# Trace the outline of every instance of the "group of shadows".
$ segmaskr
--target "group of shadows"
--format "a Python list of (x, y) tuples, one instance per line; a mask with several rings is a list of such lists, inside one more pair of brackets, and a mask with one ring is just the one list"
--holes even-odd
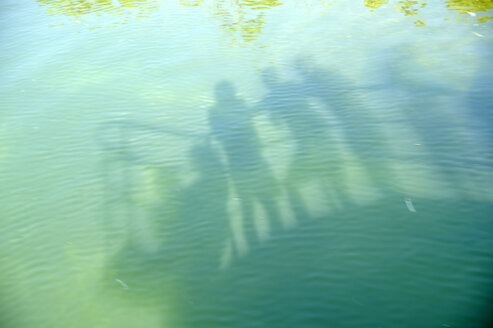
[[(394, 76), (382, 86), (355, 86), (342, 77), (300, 60), (292, 66), (299, 79), (285, 81), (274, 68), (265, 69), (260, 76), (267, 91), (263, 99), (249, 107), (228, 80), (220, 82), (215, 86), (215, 104), (208, 109), (208, 134), (196, 140), (188, 152), (194, 180), (183, 188), (174, 173), (164, 169), (155, 176), (154, 185), (159, 186), (157, 201), (142, 210), (133, 204), (132, 162), (138, 162), (138, 155), (118, 149), (123, 154), (119, 159), (109, 158), (106, 170), (112, 181), (107, 193), (121, 195), (117, 205), (107, 204), (105, 219), (108, 231), (125, 220), (128, 227), (125, 242), (112, 245), (112, 240), (121, 240), (121, 236), (108, 237), (109, 256), (103, 283), (105, 291), (130, 308), (153, 308), (162, 314), (163, 327), (351, 327), (362, 326), (389, 327), (407, 323), (423, 327), (450, 321), (450, 310), (432, 305), (444, 302), (460, 311), (462, 293), (456, 300), (444, 299), (437, 281), (449, 277), (452, 270), (465, 270), (452, 262), (445, 267), (439, 265), (440, 254), (464, 254), (463, 240), (480, 243), (476, 238), (474, 224), (484, 219), (487, 209), (462, 227), (462, 236), (449, 240), (436, 230), (428, 231), (424, 228), (437, 212), (426, 210), (437, 206), (432, 200), (420, 199), (417, 213), (408, 212), (403, 201), (407, 196), (400, 192), (384, 154), (388, 154), (382, 133), (386, 122), (367, 108), (368, 94), (400, 94), (402, 107), (399, 119), (419, 135), (427, 156), (412, 160), (440, 163), (442, 155), (434, 147), (441, 147), (450, 135), (441, 140), (431, 130), (442, 124), (438, 112), (433, 123), (420, 120), (412, 106), (421, 106), (431, 99), (415, 99), (411, 93), (420, 91)], [(289, 151), (282, 175), (277, 174), (264, 155), (264, 144), (254, 123), (258, 116), (285, 133), (273, 147), (287, 147)], [(342, 154), (350, 154), (350, 161), (357, 164), (371, 190), (379, 195), (371, 204), (356, 204), (348, 191), (345, 171), (348, 157)], [(492, 300), (477, 297), (477, 316), (456, 319), (469, 321), (467, 327), (480, 327), (488, 319), (486, 307)], [(149, 248), (143, 247), (137, 223), (143, 215), (157, 244)], [(329, 214), (312, 211), (307, 197), (313, 197), (314, 190), (331, 210)], [(442, 204), (441, 215), (456, 217), (455, 208)], [(462, 180), (448, 178), (449, 186), (460, 193)], [(424, 277), (413, 261), (427, 267), (432, 276)], [(474, 106), (478, 110), (491, 100), (485, 98), (478, 104), (476, 96)], [(131, 122), (120, 125), (123, 137), (132, 126)], [(425, 302), (417, 290), (428, 290)], [(393, 111), (393, 103), (379, 104)]]

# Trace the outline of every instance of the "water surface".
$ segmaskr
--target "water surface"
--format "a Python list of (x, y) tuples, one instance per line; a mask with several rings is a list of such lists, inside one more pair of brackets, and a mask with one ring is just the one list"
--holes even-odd
[(491, 1), (290, 1), (183, 1), (137, 0), (3, 1), (0, 5), (2, 80), (0, 84), (0, 265), (0, 327), (121, 327), (488, 327), (492, 301), (493, 283), (493, 85)]

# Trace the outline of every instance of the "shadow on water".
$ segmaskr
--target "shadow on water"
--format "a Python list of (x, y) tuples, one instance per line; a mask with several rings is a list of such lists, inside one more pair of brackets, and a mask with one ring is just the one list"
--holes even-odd
[[(261, 154), (262, 147), (253, 124), (251, 111), (240, 98), (236, 97), (236, 92), (231, 82), (223, 81), (216, 86), (216, 105), (209, 110), (209, 121), (212, 140), (218, 144), (220, 149), (224, 154), (227, 173), (232, 186), (232, 200), (236, 201), (240, 210), (235, 220), (230, 220), (231, 229), (237, 252), (241, 255), (248, 253), (248, 237), (244, 234), (256, 226), (251, 227), (252, 222), (256, 225), (257, 231), (264, 230), (257, 235), (261, 238), (262, 234), (268, 234), (271, 229), (270, 225), (279, 223), (280, 215), (273, 195), (278, 193), (279, 184), (272, 173), (268, 164)], [(260, 210), (264, 213), (261, 222), (256, 223), (255, 208), (256, 204), (260, 206)]]
[[(280, 216), (274, 196), (279, 185), (261, 154), (261, 146), (258, 140), (249, 109), (236, 93), (232, 84), (224, 80), (216, 86), (216, 103), (209, 111), (209, 135), (198, 138), (194, 135), (165, 128), (125, 121), (111, 122), (102, 127), (101, 134), (108, 136), (101, 138), (106, 157), (103, 162), (106, 202), (104, 213), (104, 230), (109, 232), (107, 246), (108, 252), (114, 254), (108, 263), (105, 278), (110, 291), (119, 284), (136, 299), (145, 303), (145, 299), (160, 299), (162, 295), (175, 295), (172, 304), (186, 304), (187, 309), (193, 309), (196, 304), (206, 305), (209, 301), (209, 282), (217, 279), (220, 269), (228, 267), (233, 258), (244, 256), (249, 250), (249, 243), (258, 244), (260, 240), (271, 234), (279, 224)], [(165, 143), (170, 136), (192, 139), (192, 146), (187, 157), (191, 172), (195, 177), (190, 184), (176, 178), (174, 167), (165, 160), (155, 161), (135, 144), (139, 134), (159, 135)], [(162, 313), (181, 313), (178, 307), (162, 307)], [(151, 172), (151, 184), (139, 181), (147, 176), (139, 171)], [(158, 286), (149, 286), (152, 281), (160, 282)]]
[[(215, 103), (209, 109), (205, 123), (209, 133), (196, 135), (162, 127), (128, 122), (112, 123), (101, 130), (105, 155), (106, 205), (103, 230), (107, 232), (108, 260), (103, 278), (103, 293), (122, 307), (151, 309), (160, 314), (163, 327), (353, 327), (369, 325), (387, 327), (395, 326), (402, 322), (441, 324), (453, 319), (451, 310), (436, 305), (445, 302), (457, 311), (471, 298), (466, 288), (461, 289), (461, 274), (469, 274), (462, 261), (443, 261), (443, 254), (455, 254), (466, 259), (469, 251), (463, 244), (463, 231), (477, 231), (481, 228), (464, 225), (460, 220), (472, 207), (484, 210), (478, 215), (483, 221), (489, 211), (483, 205), (470, 203), (458, 215), (452, 199), (440, 202), (424, 198), (419, 200), (417, 213), (410, 213), (392, 182), (392, 171), (378, 155), (388, 154), (385, 135), (381, 135), (384, 123), (367, 108), (356, 87), (346, 80), (305, 61), (299, 61), (292, 66), (300, 80), (283, 81), (274, 68), (266, 69), (261, 76), (267, 94), (253, 107), (240, 98), (231, 82), (222, 80), (215, 87)], [(268, 159), (270, 150), (261, 139), (273, 132), (260, 123), (263, 119), (275, 131), (282, 131), (289, 154), (284, 170), (280, 170)], [(148, 155), (154, 148), (131, 140), (138, 134), (152, 134), (159, 143), (170, 144), (170, 138), (187, 139), (189, 146), (180, 160), (172, 151)], [(360, 171), (371, 191), (351, 191), (358, 180), (348, 179), (346, 170)], [(444, 299), (441, 282), (444, 278), (448, 283), (458, 285), (455, 300)], [(359, 193), (379, 193), (368, 202), (358, 201)], [(443, 217), (455, 220), (457, 227), (450, 227), (450, 222), (432, 223)], [(424, 301), (418, 289), (432, 291)], [(295, 218), (291, 226), (285, 222), (287, 216)]]
[[(353, 161), (360, 164), (360, 168), (367, 179), (367, 183), (372, 188), (371, 192), (379, 197), (388, 197), (396, 191), (392, 188), (393, 177), (391, 170), (387, 167), (388, 159), (381, 155), (388, 153), (386, 139), (381, 130), (385, 122), (380, 118), (376, 114), (368, 104), (368, 100), (363, 97), (361, 91), (366, 91), (364, 87), (355, 86), (349, 81), (336, 73), (325, 70), (315, 66), (306, 60), (298, 59), (295, 64), (295, 69), (301, 77), (303, 85), (306, 91), (306, 97), (314, 98), (321, 102), (323, 109), (333, 123), (332, 130), (338, 129), (338, 142), (344, 145), (343, 152), (351, 154)], [(345, 161), (342, 157), (338, 162), (344, 165)]]
[[(484, 65), (488, 63), (493, 53), (493, 47), (488, 43), (486, 49), (484, 49), (480, 73), (473, 83), (473, 86), (467, 97), (467, 108), (468, 114), (472, 123), (472, 129), (482, 132), (478, 141), (483, 147), (483, 154), (478, 154), (477, 158), (482, 158), (482, 161), (476, 161), (472, 164), (482, 166), (488, 171), (493, 170), (493, 111), (491, 110), (493, 106), (493, 78)], [(470, 220), (470, 225), (468, 239), (473, 246), (483, 249), (493, 249), (493, 240), (485, 236), (493, 234), (493, 224), (488, 224), (484, 221), (491, 222), (488, 218), (482, 216)], [(485, 291), (481, 298), (482, 304), (480, 314), (484, 319), (484, 323), (483, 327), (493, 327), (493, 282), (490, 280), (486, 286), (476, 286)], [(490, 256), (485, 265), (485, 272), (493, 272), (493, 257)], [(493, 204), (490, 202), (487, 206), (487, 217), (490, 217), (493, 212)], [(490, 180), (489, 191), (493, 187)]]
[[(267, 68), (261, 75), (263, 84), (267, 89), (267, 93), (258, 106), (257, 112), (266, 114), (271, 123), (279, 129), (286, 129), (289, 136), (288, 144), (292, 144), (292, 156), (283, 182), (288, 198), (290, 206), (298, 221), (310, 218), (310, 214), (304, 203), (299, 189), (307, 185), (315, 183), (322, 190), (326, 199), (343, 199), (343, 182), (328, 178), (329, 169), (333, 172), (339, 169), (333, 165), (336, 161), (334, 157), (336, 156), (332, 148), (334, 144), (327, 132), (331, 129), (325, 117), (309, 104), (306, 95), (306, 89), (299, 83), (282, 81), (275, 68)], [(333, 175), (334, 178), (342, 175)]]
[[(432, 198), (455, 197), (466, 203), (469, 198), (476, 198), (489, 182), (481, 181), (491, 165), (491, 141), (491, 123), (491, 112), (484, 109), (491, 106), (491, 96), (492, 85), (490, 79), (480, 70), (475, 81), (468, 81), (467, 73), (471, 66), (465, 65), (461, 67), (462, 60), (453, 57), (448, 60), (443, 60), (443, 50), (438, 46), (429, 50), (416, 48), (411, 45), (402, 45), (391, 52), (385, 62), (380, 65), (381, 77), (385, 80), (386, 88), (379, 91), (394, 96), (389, 102), (389, 108), (396, 108), (394, 123), (401, 134), (407, 138), (407, 144), (403, 143), (402, 151), (395, 155), (408, 165), (401, 173), (419, 177), (419, 171), (427, 172), (423, 176), (429, 175), (430, 189), (427, 195)], [(471, 171), (471, 167), (477, 168)]]

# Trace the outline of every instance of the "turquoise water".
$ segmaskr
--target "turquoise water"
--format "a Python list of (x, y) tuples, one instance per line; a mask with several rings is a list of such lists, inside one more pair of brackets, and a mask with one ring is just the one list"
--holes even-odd
[(493, 298), (493, 62), (492, 23), (488, 21), (490, 2), (460, 11), (449, 2), (427, 3), (360, 1), (143, 1), (3, 1), (0, 5), (0, 24), (2, 36), (0, 98), (0, 326), (5, 328), (128, 327), (489, 327)]

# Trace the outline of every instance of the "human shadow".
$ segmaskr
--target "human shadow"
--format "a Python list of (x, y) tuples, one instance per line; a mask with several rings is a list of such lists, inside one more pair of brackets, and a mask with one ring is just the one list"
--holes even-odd
[[(370, 322), (389, 328), (388, 312), (392, 311), (423, 324), (439, 320), (429, 305), (445, 301), (438, 279), (462, 282), (449, 272), (465, 270), (461, 261), (441, 261), (443, 254), (458, 254), (462, 257), (470, 256), (461, 233), (470, 233), (469, 249), (488, 249), (491, 243), (484, 231), (491, 231), (488, 221), (491, 204), (475, 204), (458, 210), (471, 217), (469, 208), (480, 210), (468, 220), (468, 231), (449, 236), (450, 220), (460, 224), (454, 199), (438, 213), (434, 199), (423, 199), (417, 204), (418, 213), (409, 213), (401, 199), (397, 203), (383, 197), (361, 206), (345, 199), (350, 198), (345, 189), (348, 183), (340, 172), (348, 162), (339, 148), (341, 142), (374, 186), (389, 176), (386, 165), (379, 166), (378, 154), (392, 154), (383, 150), (385, 139), (377, 130), (381, 126), (355, 94), (356, 87), (342, 78), (307, 63), (298, 64), (300, 80), (283, 81), (271, 70), (264, 76), (267, 94), (252, 111), (238, 95), (230, 81), (217, 84), (215, 104), (209, 107), (205, 122), (210, 132), (194, 141), (181, 165), (189, 165), (186, 176), (177, 174), (164, 158), (173, 156), (172, 152), (159, 154), (160, 161), (152, 163), (140, 149), (133, 149), (131, 128), (139, 125), (125, 125), (121, 136), (124, 142), (104, 146), (110, 154), (106, 168), (109, 199), (115, 191), (123, 195), (117, 202), (121, 208), (106, 212), (114, 220), (149, 220), (155, 244), (145, 248), (139, 224), (128, 227), (128, 235), (105, 264), (104, 292), (114, 297), (108, 299), (124, 309), (154, 309), (162, 318), (162, 327), (285, 327), (360, 326)], [(288, 136), (281, 142), (289, 143), (291, 156), (284, 174), (276, 175), (275, 168), (266, 158), (261, 130), (257, 124), (259, 118), (266, 118), (275, 128), (273, 132)], [(307, 184), (323, 185), (322, 195), (339, 199), (342, 207), (316, 214), (305, 203), (306, 195), (317, 196), (304, 188)], [(275, 229), (285, 212), (280, 213), (279, 197), (289, 193), (287, 206), (299, 219), (318, 218), (301, 222), (293, 229)], [(259, 242), (256, 220), (263, 214), (270, 227), (271, 241)], [(486, 96), (476, 105), (475, 94), (471, 94), (471, 105), (483, 115), (490, 98)], [(413, 287), (424, 285), (418, 291), (432, 300), (427, 303), (415, 302)], [(149, 200), (137, 195), (139, 187), (154, 190), (155, 197)], [(143, 168), (153, 174), (152, 184), (139, 184)], [(148, 127), (142, 130), (163, 134), (163, 140), (170, 138), (170, 130)], [(423, 319), (413, 318), (417, 312), (425, 314)], [(441, 217), (447, 217), (440, 226), (435, 223)], [(441, 309), (440, 318), (446, 317), (447, 311)], [(119, 230), (110, 225), (105, 230)]]
[[(243, 100), (237, 96), (233, 83), (226, 81), (222, 81), (215, 86), (216, 103), (209, 111), (209, 120), (211, 141), (218, 144), (223, 155), (228, 176), (232, 189), (232, 200), (236, 202), (240, 213), (234, 219), (230, 218), (230, 224), (236, 251), (242, 256), (248, 252), (249, 243), (247, 235), (255, 233), (259, 239), (264, 235), (268, 235), (281, 220), (275, 197), (279, 189), (279, 184), (270, 168), (268, 163), (261, 154), (262, 146), (255, 129), (251, 111), (245, 104)], [(259, 215), (258, 210), (264, 213)], [(262, 222), (257, 221), (262, 217)]]
[[(468, 198), (469, 191), (464, 187), (468, 185), (473, 177), (469, 172), (464, 171), (463, 166), (481, 166), (481, 159), (486, 149), (480, 150), (484, 145), (492, 144), (486, 140), (491, 140), (491, 125), (485, 123), (492, 120), (488, 112), (484, 110), (490, 93), (487, 85), (474, 85), (471, 89), (475, 96), (471, 97), (464, 88), (464, 82), (454, 78), (454, 74), (461, 75), (466, 71), (456, 70), (456, 66), (430, 67), (425, 66), (426, 61), (419, 62), (415, 56), (408, 56), (409, 52), (413, 51), (411, 46), (404, 45), (393, 50), (380, 65), (387, 92), (395, 95), (393, 106), (399, 108), (396, 114), (396, 121), (400, 124), (402, 133), (410, 136), (408, 149), (402, 160), (424, 173), (420, 176), (429, 176), (428, 180), (436, 186), (433, 191), (436, 197), (450, 197), (464, 199)], [(425, 55), (431, 57), (436, 55), (432, 53)], [(446, 78), (453, 72), (452, 79)], [(482, 88), (485, 92), (476, 94)], [(413, 176), (420, 177), (417, 171)], [(464, 106), (465, 98), (468, 103)]]
[[(255, 129), (252, 114), (242, 99), (237, 96), (232, 83), (225, 81), (216, 85), (216, 104), (208, 110), (208, 125), (211, 133), (193, 141), (186, 160), (189, 172), (187, 176), (177, 174), (176, 165), (150, 155), (132, 143), (135, 128), (139, 134), (151, 133), (165, 140), (176, 134), (187, 139), (190, 135), (161, 127), (132, 122), (116, 125), (114, 143), (103, 143), (103, 147), (108, 155), (103, 164), (106, 197), (108, 201), (105, 206), (103, 222), (105, 231), (118, 231), (120, 236), (107, 236), (108, 251), (111, 255), (106, 264), (103, 279), (104, 290), (119, 299), (126, 293), (129, 304), (138, 300), (137, 307), (154, 299), (164, 319), (169, 313), (174, 313), (176, 318), (175, 326), (194, 326), (186, 319), (194, 320), (202, 315), (199, 309), (195, 316), (187, 315), (181, 311), (194, 311), (208, 305), (211, 288), (222, 270), (228, 268), (233, 260), (246, 255), (250, 249), (256, 247), (278, 229), (281, 218), (278, 208), (277, 199), (279, 184), (261, 153), (262, 147)], [(142, 178), (151, 180), (147, 183), (141, 182)], [(174, 302), (169, 304), (171, 294)], [(115, 192), (121, 197), (112, 197)]]
[(337, 130), (338, 142), (346, 154), (351, 154), (352, 159), (364, 176), (370, 193), (374, 193), (377, 198), (388, 197), (395, 192), (395, 188), (392, 184), (393, 180), (392, 172), (387, 165), (388, 161), (386, 157), (388, 150), (384, 142), (386, 139), (382, 132), (386, 122), (378, 117), (368, 105), (368, 99), (363, 98), (359, 89), (367, 89), (356, 85), (335, 72), (330, 71), (314, 65), (305, 59), (298, 58), (293, 65), (296, 72), (301, 79), (301, 83), (306, 91), (305, 97), (315, 99), (320, 102), (329, 119), (334, 122), (333, 128)]
[[(386, 136), (379, 134), (383, 124), (359, 97), (357, 87), (345, 79), (307, 62), (298, 62), (293, 67), (300, 80), (283, 81), (274, 70), (267, 70), (262, 77), (268, 93), (255, 107), (249, 107), (237, 93), (232, 83), (224, 80), (216, 85), (215, 102), (204, 115), (208, 133), (198, 138), (185, 150), (186, 158), (172, 165), (163, 162), (174, 153), (164, 152), (154, 157), (162, 160), (150, 163), (147, 156), (131, 147), (132, 132), (124, 131), (121, 135), (127, 142), (104, 146), (112, 159), (106, 167), (109, 199), (115, 190), (124, 195), (117, 201), (121, 209), (106, 211), (110, 219), (137, 221), (144, 216), (149, 220), (155, 243), (146, 248), (139, 224), (129, 227), (125, 238), (114, 249), (105, 266), (104, 286), (113, 301), (123, 308), (153, 308), (162, 318), (162, 327), (319, 327), (326, 326), (355, 327), (370, 323), (384, 327), (395, 325), (387, 314), (392, 312), (426, 325), (448, 315), (443, 308), (437, 317), (432, 306), (446, 301), (439, 279), (462, 283), (460, 276), (450, 272), (467, 272), (462, 261), (442, 261), (443, 254), (459, 254), (462, 259), (471, 256), (469, 249), (489, 249), (491, 242), (488, 238), (490, 203), (472, 204), (459, 209), (452, 198), (445, 207), (437, 209), (435, 200), (422, 198), (416, 205), (417, 213), (409, 212), (398, 192), (386, 184), (393, 174), (384, 161), (394, 154), (385, 149)], [(400, 197), (398, 203), (383, 197), (357, 205), (346, 190), (349, 183), (344, 176), (345, 165), (356, 164), (374, 186), (386, 196)], [(290, 155), (282, 175), (268, 159), (270, 148), (265, 147), (265, 131), (273, 135)], [(340, 202), (340, 206), (317, 212), (305, 202), (309, 197), (332, 198)], [(295, 212), (299, 224), (290, 230), (279, 225), (287, 212)], [(486, 95), (477, 106), (472, 93), (470, 103), (483, 115), (490, 98)], [(139, 184), (142, 169), (148, 170), (154, 177), (150, 184)], [(139, 188), (150, 188), (155, 196), (150, 200), (136, 195)], [(461, 212), (475, 225), (462, 232)], [(145, 129), (170, 139), (171, 129)], [(187, 165), (186, 174), (177, 174), (173, 166)], [(264, 120), (273, 126), (272, 130), (263, 130)], [(427, 302), (416, 302), (421, 293), (428, 298)], [(286, 204), (278, 203), (284, 195), (288, 195)], [(414, 313), (425, 313), (422, 319), (416, 319)], [(321, 188), (307, 189), (307, 185)], [(479, 210), (472, 216), (471, 209)]]
[[(493, 164), (493, 114), (491, 110), (493, 103), (493, 80), (489, 72), (490, 60), (493, 50), (489, 44), (477, 58), (477, 67), (474, 74), (457, 64), (463, 63), (452, 57), (450, 64), (447, 58), (440, 58), (446, 65), (439, 67), (423, 67), (428, 60), (417, 60), (415, 56), (409, 56), (413, 46), (403, 46), (394, 50), (381, 66), (389, 92), (400, 96), (401, 104), (400, 118), (411, 131), (418, 136), (421, 152), (408, 160), (428, 168), (433, 174), (431, 178), (437, 187), (430, 191), (431, 197), (422, 201), (429, 206), (423, 208), (431, 213), (433, 208), (441, 208), (439, 214), (429, 220), (448, 212), (450, 225), (445, 230), (450, 232), (451, 226), (460, 227), (459, 233), (452, 239), (441, 238), (439, 247), (456, 247), (451, 254), (462, 254), (456, 258), (467, 258), (471, 261), (467, 269), (468, 281), (477, 281), (472, 289), (483, 290), (482, 294), (473, 296), (477, 306), (474, 318), (468, 318), (468, 324), (478, 327), (492, 327), (493, 287), (491, 282), (478, 282), (476, 272), (493, 272), (491, 252), (486, 258), (479, 254), (478, 250), (493, 249), (491, 239), (484, 236), (493, 234), (493, 225), (485, 223), (493, 211), (492, 203), (485, 200), (484, 195), (488, 194), (492, 187), (490, 174)], [(436, 240), (438, 234), (425, 236), (430, 240)], [(459, 271), (464, 267), (454, 263)], [(410, 67), (419, 74), (410, 73)], [(436, 53), (425, 54), (433, 58)]]
[[(165, 160), (157, 161), (140, 146), (133, 145), (131, 135), (150, 133), (158, 135), (165, 140), (176, 132), (162, 127), (131, 122), (117, 125), (114, 131), (105, 126), (105, 130), (115, 141), (102, 144), (107, 154), (103, 163), (106, 202), (103, 211), (103, 228), (106, 233), (105, 241), (108, 257), (102, 279), (102, 293), (124, 307), (135, 309), (146, 307), (162, 315), (162, 326), (172, 325), (176, 327), (193, 326), (187, 319), (197, 317), (188, 315), (198, 306), (203, 306), (208, 300), (210, 281), (220, 269), (221, 251), (229, 237), (227, 205), (229, 196), (228, 175), (220, 157), (208, 136), (195, 141), (188, 151), (187, 162), (191, 175), (187, 177), (177, 174), (176, 165)], [(147, 184), (139, 180), (151, 179)], [(182, 132), (180, 137), (191, 137)]]
[[(288, 195), (290, 206), (298, 222), (313, 218), (316, 214), (311, 214), (305, 203), (301, 189), (306, 188), (315, 189), (322, 192), (327, 202), (337, 202), (345, 198), (343, 182), (340, 174), (333, 174), (342, 168), (337, 166), (340, 162), (333, 147), (335, 143), (330, 133), (331, 127), (327, 119), (315, 104), (311, 103), (308, 97), (306, 86), (296, 81), (282, 81), (276, 68), (270, 67), (262, 71), (261, 78), (263, 84), (267, 89), (267, 93), (257, 105), (257, 115), (265, 115), (272, 125), (281, 131), (285, 130), (287, 135), (286, 145), (289, 146), (291, 155), (282, 185)], [(306, 197), (313, 197), (313, 194)]]

